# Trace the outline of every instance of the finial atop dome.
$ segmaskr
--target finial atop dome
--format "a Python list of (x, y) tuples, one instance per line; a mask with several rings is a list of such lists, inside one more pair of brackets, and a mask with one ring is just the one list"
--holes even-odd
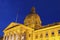
[(33, 6), (31, 10), (31, 12), (35, 13), (35, 7)]

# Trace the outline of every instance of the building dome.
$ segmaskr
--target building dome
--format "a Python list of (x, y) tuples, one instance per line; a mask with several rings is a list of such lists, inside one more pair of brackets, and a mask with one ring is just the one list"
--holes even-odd
[(27, 26), (34, 28), (37, 28), (35, 27), (39, 28), (40, 27), (36, 27), (38, 26), (42, 27), (39, 25), (41, 25), (41, 21), (39, 15), (35, 12), (35, 8), (33, 6), (31, 10), (31, 11), (26, 17), (24, 21), (24, 24)]

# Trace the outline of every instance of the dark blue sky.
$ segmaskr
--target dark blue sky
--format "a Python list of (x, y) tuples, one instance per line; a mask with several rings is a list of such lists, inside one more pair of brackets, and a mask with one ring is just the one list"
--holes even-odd
[(44, 25), (50, 24), (56, 22), (60, 22), (60, 0), (0, 0), (0, 34), (2, 37), (3, 33), (3, 31), (2, 33), (3, 29), (5, 29), (8, 25), (9, 23), (14, 22), (15, 22), (16, 18), (16, 15), (19, 7), (19, 11), (18, 14), (19, 12), (18, 23), (23, 23), (24, 19), (28, 13), (29, 13), (32, 6), (35, 6), (36, 10), (36, 12), (40, 15), (42, 22), (43, 26)]

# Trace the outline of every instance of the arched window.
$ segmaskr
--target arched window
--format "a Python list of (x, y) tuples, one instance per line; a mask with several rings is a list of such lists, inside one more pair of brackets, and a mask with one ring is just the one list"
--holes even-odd
[(48, 37), (48, 32), (46, 32), (46, 37)]
[(54, 36), (54, 32), (52, 32), (52, 36)]

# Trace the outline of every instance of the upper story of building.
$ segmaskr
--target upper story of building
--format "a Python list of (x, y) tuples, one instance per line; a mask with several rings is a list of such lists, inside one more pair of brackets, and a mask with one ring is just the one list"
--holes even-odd
[(52, 26), (56, 26), (57, 28), (57, 25), (60, 25), (60, 22), (51, 24), (45, 25), (47, 26), (42, 26), (42, 22), (40, 16), (38, 14), (37, 12), (36, 14), (35, 7), (32, 7), (31, 11), (30, 12), (26, 17), (24, 21), (24, 24), (17, 23), (13, 22), (6, 28), (5, 29), (4, 31), (14, 28), (18, 26), (18, 27), (22, 26), (21, 27), (23, 26), (23, 30), (24, 28), (27, 29), (31, 30), (29, 29), (37, 31), (40, 30), (45, 30), (50, 29), (55, 27)]

